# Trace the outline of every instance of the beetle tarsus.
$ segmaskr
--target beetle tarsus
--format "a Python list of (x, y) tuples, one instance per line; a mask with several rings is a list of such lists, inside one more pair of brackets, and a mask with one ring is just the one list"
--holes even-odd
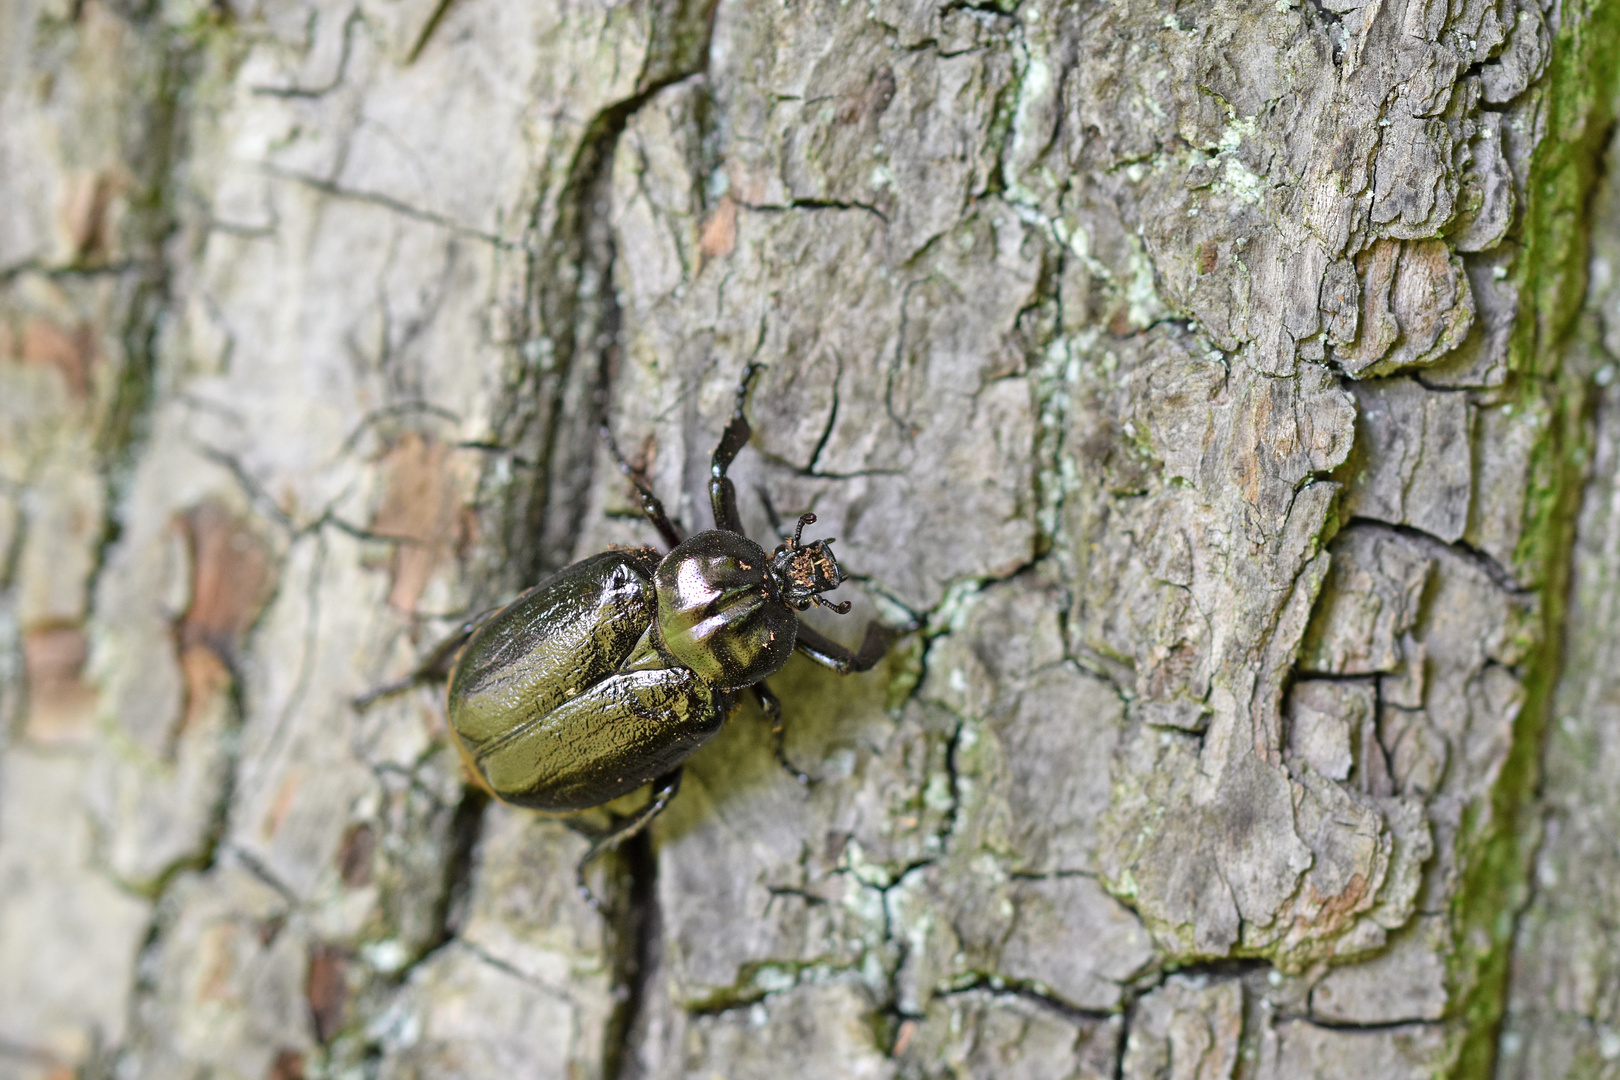
[[(593, 838), (590, 846), (576, 864), (576, 887), (582, 899), (598, 912), (603, 910), (603, 903), (588, 886), (585, 874), (588, 864), (605, 851), (620, 844), (645, 828), (673, 799), (680, 787), (682, 769), (678, 767), (655, 779), (651, 796), (646, 804), (629, 816), (617, 822), (607, 830)], [(584, 831), (578, 826), (572, 826), (578, 831)]]
[(741, 534), (743, 529), (738, 510), (734, 485), (727, 474), (730, 466), (751, 435), (751, 427), (745, 415), (746, 399), (753, 379), (762, 365), (751, 362), (745, 370), (737, 388), (733, 414), (711, 458), (710, 496), (717, 528)]
[(441, 682), (447, 679), (463, 647), (482, 623), (502, 609), (492, 608), (464, 622), (448, 635), (436, 643), (416, 668), (404, 677), (375, 686), (351, 699), (353, 707), (361, 712), (382, 698), (406, 691), (425, 682)]
[(629, 479), (639, 494), (642, 512), (654, 526), (671, 549), (683, 541), (684, 535), (681, 529), (669, 519), (664, 507), (653, 491), (644, 474), (629, 463), (622, 453), (612, 435), (609, 425), (604, 423), (600, 430), (604, 441), (619, 470)]
[(351, 703), (356, 710), (363, 711), (382, 698), (409, 690), (421, 681), (415, 672), (404, 677), (377, 685), (352, 698)]

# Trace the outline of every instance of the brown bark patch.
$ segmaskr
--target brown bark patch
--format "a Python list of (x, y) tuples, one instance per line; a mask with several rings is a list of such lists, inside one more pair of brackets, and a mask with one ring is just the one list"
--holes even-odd
[(340, 947), (324, 944), (316, 944), (311, 948), (306, 988), (306, 995), (318, 1042), (328, 1044), (341, 1028), (348, 999), (347, 974), (350, 963), (348, 951)]
[(390, 562), (391, 587), (387, 603), (401, 612), (412, 612), (436, 569), (467, 541), (471, 528), (460, 493), (461, 486), (447, 445), (414, 433), (406, 433), (385, 452), (381, 464), (387, 478), (385, 496), (370, 526), (375, 534), (400, 541)]
[(28, 739), (47, 744), (62, 744), (82, 741), (91, 737), (97, 696), (81, 677), (89, 648), (84, 630), (76, 626), (58, 626), (31, 630), (24, 639), (24, 666), (28, 698), (25, 729)]
[(88, 323), (81, 323), (73, 327), (66, 327), (47, 319), (34, 316), (23, 323), (18, 352), (23, 363), (54, 368), (60, 373), (72, 397), (80, 401), (88, 396), (91, 373), (100, 360), (94, 331)]
[(273, 592), (274, 580), (270, 549), (243, 519), (211, 500), (183, 513), (176, 524), (184, 534), (191, 557), (191, 600), (178, 628), (179, 660), (184, 679), (185, 701), (177, 734), (183, 731), (216, 702), (232, 683), (236, 652)]
[(728, 195), (723, 197), (702, 224), (699, 240), (699, 250), (705, 260), (722, 258), (731, 254), (735, 247), (737, 236), (737, 207), (735, 201)]
[(1472, 294), (1460, 259), (1440, 239), (1404, 243), (1388, 239), (1378, 241), (1356, 259), (1361, 281), (1360, 332), (1355, 344), (1334, 353), (1341, 367), (1354, 378), (1365, 378), (1434, 363), (1462, 342), (1475, 314)]
[(84, 171), (67, 181), (59, 201), (59, 226), (73, 256), (78, 262), (103, 262), (112, 254), (115, 212), (115, 201), (125, 186), (119, 177), (106, 171)]
[(349, 829), (340, 846), (337, 859), (338, 868), (344, 884), (351, 888), (359, 888), (369, 883), (372, 875), (372, 861), (376, 846), (375, 832), (369, 824), (359, 823)]
[(305, 1080), (305, 1063), (303, 1054), (293, 1050), (282, 1050), (276, 1055), (266, 1080)]
[(275, 836), (295, 801), (303, 780), (303, 774), (295, 769), (286, 775), (279, 788), (261, 827), (261, 834), (267, 840)]

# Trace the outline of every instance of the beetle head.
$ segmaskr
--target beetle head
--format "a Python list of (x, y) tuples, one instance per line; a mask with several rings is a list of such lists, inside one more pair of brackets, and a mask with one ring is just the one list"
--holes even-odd
[(830, 549), (831, 537), (806, 544), (800, 543), (804, 528), (816, 520), (815, 515), (806, 513), (800, 517), (793, 537), (776, 548), (771, 557), (771, 571), (780, 590), (783, 602), (799, 610), (806, 610), (813, 604), (832, 608), (841, 614), (847, 613), (851, 606), (848, 600), (837, 605), (825, 600), (818, 594), (834, 589), (846, 579)]

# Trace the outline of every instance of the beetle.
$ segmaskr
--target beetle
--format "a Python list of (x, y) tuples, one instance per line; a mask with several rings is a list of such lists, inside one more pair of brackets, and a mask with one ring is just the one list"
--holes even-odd
[(583, 872), (594, 857), (644, 828), (676, 796), (684, 762), (719, 731), (742, 691), (752, 692), (773, 728), (778, 761), (806, 783), (782, 752), (781, 704), (763, 681), (780, 670), (796, 650), (840, 674), (869, 670), (887, 651), (897, 632), (870, 621), (859, 651), (852, 651), (800, 622), (798, 613), (820, 605), (845, 615), (852, 605), (822, 598), (847, 579), (831, 551), (832, 538), (802, 541), (816, 515), (802, 514), (791, 536), (769, 553), (744, 534), (728, 469), (753, 431), (745, 415), (746, 396), (760, 365), (750, 363), (737, 387), (734, 410), (711, 459), (709, 490), (716, 528), (683, 537), (644, 477), (625, 460), (604, 423), (602, 434), (619, 469), (635, 486), (644, 514), (670, 548), (665, 555), (650, 547), (613, 548), (567, 566), (502, 608), (478, 617), (436, 648), (409, 683), (449, 663), (446, 716), (464, 759), (481, 785), (504, 803), (561, 814), (600, 806), (651, 782), (653, 794), (641, 808), (595, 837), (577, 866), (577, 887), (594, 906)]

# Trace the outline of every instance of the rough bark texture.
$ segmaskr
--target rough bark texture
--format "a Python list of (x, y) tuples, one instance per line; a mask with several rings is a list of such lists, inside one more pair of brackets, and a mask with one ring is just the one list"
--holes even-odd
[[(10, 0), (0, 8), (0, 1077), (1105, 1078), (1173, 1080), (1614, 1075), (1620, 1064), (1616, 687), (1620, 439), (1620, 195), (1594, 188), (1612, 111), (1620, 5), (1602, 0), (1321, 0), (1250, 3), (389, 0), (295, 4)], [(688, 526), (707, 526), (707, 459), (748, 361), (765, 363), (749, 407), (756, 435), (734, 469), (751, 533), (812, 508), (854, 580), (855, 614), (811, 621), (851, 643), (867, 617), (920, 624), (875, 671), (843, 680), (798, 659), (774, 679), (803, 788), (779, 768), (751, 703), (689, 765), (684, 791), (652, 829), (591, 869), (603, 916), (571, 888), (584, 839), (561, 822), (494, 804), (466, 785), (433, 688), (356, 709), (353, 696), (402, 672), (458, 620), (609, 544), (656, 540), (594, 433), (605, 418)]]

